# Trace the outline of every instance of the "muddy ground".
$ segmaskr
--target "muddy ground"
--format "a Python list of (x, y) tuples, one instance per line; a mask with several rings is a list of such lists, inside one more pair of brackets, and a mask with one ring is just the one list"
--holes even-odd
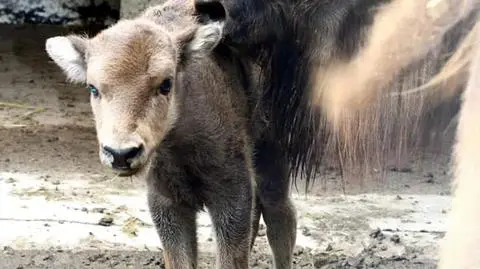
[[(50, 26), (0, 26), (0, 248), (0, 268), (162, 268), (161, 248), (148, 214), (145, 198), (145, 185), (137, 178), (117, 178), (101, 167), (98, 160), (96, 140), (86, 89), (65, 83), (65, 78), (44, 53), (44, 41), (47, 37), (68, 32), (65, 28)], [(338, 175), (332, 172), (325, 175), (325, 184), (318, 183), (307, 197), (302, 192), (293, 194), (299, 217), (297, 247), (295, 254), (295, 268), (435, 268), (436, 254), (445, 230), (445, 216), (449, 209), (450, 197), (449, 159), (444, 157), (425, 163), (412, 163), (400, 168), (391, 168), (383, 185), (369, 183), (362, 187), (347, 186), (347, 195), (342, 194)], [(214, 240), (211, 233), (211, 224), (206, 213), (199, 215), (200, 268), (212, 268), (214, 248)], [(272, 268), (264, 227), (259, 233), (251, 261), (253, 268)]]

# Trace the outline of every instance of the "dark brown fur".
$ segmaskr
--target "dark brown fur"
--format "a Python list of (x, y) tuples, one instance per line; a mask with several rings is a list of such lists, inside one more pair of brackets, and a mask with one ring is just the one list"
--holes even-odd
[[(203, 60), (197, 63), (188, 63), (180, 73), (178, 99), (178, 120), (155, 151), (148, 176), (149, 200), (150, 210), (165, 249), (170, 255), (173, 268), (194, 268), (186, 265), (196, 264), (195, 213), (206, 206), (211, 215), (217, 237), (218, 246), (219, 268), (246, 268), (233, 266), (238, 262), (247, 264), (250, 239), (250, 230), (253, 189), (251, 181), (254, 177), (251, 160), (251, 145), (247, 130), (248, 115), (244, 108), (246, 107), (242, 89), (236, 86), (240, 84), (235, 78), (225, 74), (223, 70), (226, 66), (232, 66), (228, 60), (211, 61)], [(238, 72), (229, 68), (234, 75)]]

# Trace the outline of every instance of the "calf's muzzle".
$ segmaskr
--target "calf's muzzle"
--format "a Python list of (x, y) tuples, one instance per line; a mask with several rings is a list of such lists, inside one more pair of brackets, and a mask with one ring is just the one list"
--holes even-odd
[(103, 154), (108, 155), (113, 169), (122, 170), (126, 170), (126, 171), (134, 169), (131, 165), (134, 159), (140, 156), (143, 150), (143, 146), (124, 148), (112, 148), (108, 146), (104, 145), (102, 148)]

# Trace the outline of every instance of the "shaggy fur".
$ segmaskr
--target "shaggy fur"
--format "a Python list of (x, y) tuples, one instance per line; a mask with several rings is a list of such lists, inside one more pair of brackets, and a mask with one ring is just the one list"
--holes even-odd
[[(444, 137), (443, 132), (458, 112), (459, 90), (453, 90), (443, 98), (434, 100), (428, 92), (422, 91), (415, 95), (397, 94), (424, 85), (440, 71), (474, 26), (476, 9), (472, 7), (474, 1), (464, 1), (451, 8), (441, 1), (385, 0), (381, 1), (361, 0), (339, 1), (248, 0), (244, 1), (226, 0), (196, 0), (197, 4), (207, 6), (224, 5), (228, 15), (224, 43), (260, 65), (263, 79), (261, 107), (269, 130), (269, 136), (276, 139), (289, 164), (289, 175), (301, 175), (309, 182), (314, 178), (325, 159), (337, 165), (345, 176), (350, 172), (358, 183), (361, 173), (381, 170), (388, 164), (386, 160), (393, 156), (400, 161), (413, 157), (429, 148), (451, 142), (451, 137)], [(451, 88), (460, 89), (466, 84), (460, 75), (449, 80)], [(376, 87), (392, 93), (388, 98), (378, 98)], [(439, 22), (440, 30), (426, 27), (432, 22)], [(351, 106), (351, 111), (339, 112), (346, 104)], [(208, 16), (208, 8), (202, 8), (203, 15)], [(360, 103), (358, 96), (367, 101)], [(445, 10), (453, 10), (451, 15)], [(365, 109), (361, 104), (369, 104)], [(370, 89), (369, 94), (363, 89)]]
[(448, 221), (447, 232), (441, 247), (439, 269), (447, 269), (451, 268), (466, 269), (480, 268), (480, 237), (478, 232), (478, 228), (480, 224), (480, 205), (479, 201), (480, 193), (480, 185), (478, 181), (480, 177), (480, 164), (478, 156), (480, 149), (480, 109), (480, 37), (479, 32), (476, 32), (471, 61), (470, 74), (467, 86), (462, 99), (462, 105), (459, 117), (457, 131), (457, 140), (454, 153), (454, 188), (452, 206), (451, 211), (448, 215)]
[(480, 173), (479, 169), (480, 165), (478, 157), (478, 153), (480, 149), (479, 139), (480, 131), (479, 126), (480, 117), (480, 112), (478, 108), (480, 103), (480, 83), (478, 74), (480, 74), (480, 50), (477, 42), (477, 51), (473, 60), (470, 79), (463, 97), (463, 101), (459, 119), (457, 139), (458, 141), (455, 147), (455, 188), (453, 196), (452, 210), (448, 216), (449, 223), (446, 236), (442, 246), (440, 258), (439, 269), (457, 268), (462, 269), (472, 269), (480, 267), (480, 257), (478, 252), (480, 248), (480, 238), (477, 230), (480, 224), (480, 210), (478, 198), (480, 194), (479, 184), (478, 180)]

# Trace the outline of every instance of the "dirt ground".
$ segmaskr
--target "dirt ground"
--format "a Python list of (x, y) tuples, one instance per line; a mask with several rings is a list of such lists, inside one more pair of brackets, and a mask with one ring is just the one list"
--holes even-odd
[[(66, 28), (51, 26), (4, 26), (0, 27), (0, 228), (0, 268), (162, 268), (161, 246), (149, 217), (145, 199), (145, 186), (140, 179), (117, 178), (100, 166), (94, 129), (86, 88), (65, 84), (65, 78), (44, 52), (44, 41), (47, 37), (69, 32)], [(445, 216), (449, 209), (450, 197), (449, 159), (445, 157), (426, 163), (413, 163), (402, 168), (389, 170), (384, 185), (366, 184), (362, 189), (347, 185), (348, 195), (342, 194), (337, 174), (328, 173), (324, 184), (318, 183), (307, 197), (302, 192), (293, 194), (298, 214), (298, 233), (294, 268), (435, 268), (436, 254), (445, 230)], [(210, 222), (205, 212), (199, 215), (200, 268), (212, 268), (214, 248)], [(250, 262), (254, 268), (273, 268), (264, 227), (261, 228)]]

